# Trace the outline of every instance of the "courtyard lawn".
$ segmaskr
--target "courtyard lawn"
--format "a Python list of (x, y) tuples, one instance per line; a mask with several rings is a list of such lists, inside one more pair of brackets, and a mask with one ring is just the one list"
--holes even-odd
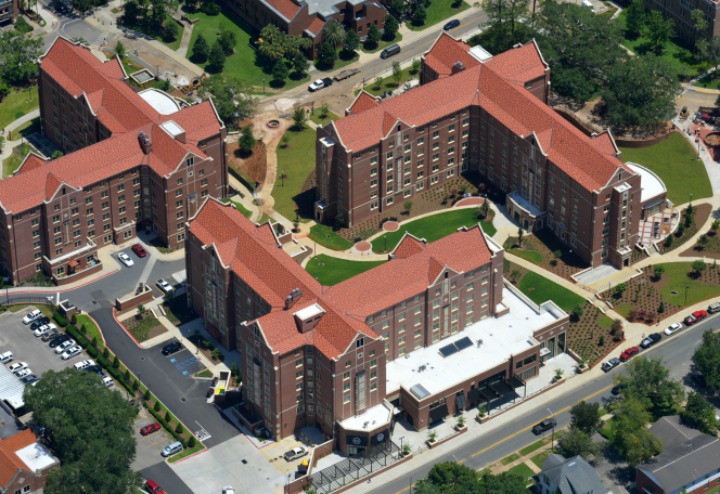
[[(258, 87), (263, 86), (263, 79), (267, 82), (267, 88), (272, 77), (264, 73), (261, 68), (255, 65), (255, 53), (250, 44), (252, 29), (238, 19), (232, 18), (222, 13), (216, 16), (210, 16), (199, 12), (191, 14), (192, 19), (200, 19), (194, 25), (190, 44), (188, 50), (188, 58), (190, 58), (194, 44), (198, 36), (202, 34), (210, 46), (215, 42), (221, 25), (236, 34), (236, 42), (233, 54), (227, 58), (223, 71), (224, 75), (244, 80), (249, 84)], [(199, 64), (204, 68), (206, 64)]]
[[(671, 303), (678, 306), (692, 305), (696, 303), (716, 296), (720, 294), (720, 286), (706, 283), (692, 279), (686, 275), (692, 270), (691, 263), (687, 262), (681, 262), (679, 263), (664, 263), (665, 271), (662, 277), (667, 279), (667, 283), (663, 287), (661, 291), (662, 297), (667, 303)], [(685, 304), (685, 299), (686, 287), (690, 287), (687, 290), (687, 304)], [(713, 269), (709, 264), (706, 269)]]
[[(432, 242), (453, 233), (462, 226), (470, 227), (478, 223), (477, 214), (479, 208), (464, 208), (443, 212), (412, 221), (402, 225), (398, 231), (384, 234), (372, 241), (373, 251), (377, 253), (389, 252), (394, 250), (406, 231), (417, 237)], [(496, 232), (495, 228), (490, 222), (480, 222), (485, 233), (492, 237)]]
[(424, 24), (420, 26), (415, 26), (410, 20), (406, 21), (406, 24), (409, 29), (417, 31), (425, 29), (451, 17), (469, 8), (469, 5), (463, 1), (459, 8), (452, 8), (452, 0), (432, 0), (429, 6), (426, 10), (427, 15)]
[(544, 462), (550, 454), (551, 452), (550, 450), (546, 450), (536, 455), (531, 458), (531, 461), (540, 468), (543, 468), (543, 464)]
[(508, 474), (515, 475), (520, 477), (524, 479), (528, 482), (532, 482), (533, 471), (524, 463), (520, 463), (507, 471)]
[(287, 138), (287, 147), (278, 146), (277, 153), (278, 172), (285, 172), (284, 185), (276, 184), (272, 192), (275, 202), (273, 208), (289, 220), (294, 220), (298, 210), (301, 218), (311, 219), (314, 196), (314, 189), (302, 192), (304, 186), (310, 175), (314, 174), (315, 164), (315, 144), (316, 134), (315, 130), (305, 127), (301, 132), (289, 130), (284, 134)]
[(533, 250), (527, 250), (519, 248), (512, 248), (506, 251), (509, 253), (515, 255), (535, 264), (541, 264), (544, 259), (541, 253), (537, 251)]
[(318, 244), (330, 249), (338, 251), (343, 251), (349, 249), (353, 246), (353, 243), (340, 236), (329, 226), (321, 224), (315, 224), (310, 230), (310, 238)]
[(391, 75), (379, 81), (374, 80), (365, 80), (365, 84), (364, 88), (366, 92), (376, 96), (382, 95), (385, 91), (389, 93), (397, 89), (406, 82), (414, 78), (418, 78), (420, 73), (410, 74), (411, 66), (401, 70), (400, 84), (398, 84), (395, 78)]
[(340, 117), (334, 113), (328, 110), (328, 112), (324, 119), (322, 116), (320, 107), (315, 109), (310, 116), (310, 120), (316, 124), (320, 126), (324, 126), (328, 124), (333, 121), (338, 120)]
[(570, 312), (578, 305), (582, 306), (586, 303), (582, 297), (563, 287), (534, 272), (528, 272), (522, 279), (519, 284), (519, 289), (529, 298), (535, 303), (540, 304), (550, 299), (566, 312)]
[(37, 86), (32, 86), (28, 89), (11, 91), (0, 103), (0, 128), (4, 129), (12, 122), (38, 108), (39, 103)]
[(328, 286), (334, 285), (382, 264), (387, 261), (352, 261), (336, 258), (321, 254), (310, 259), (306, 266), (306, 270), (323, 285)]
[(668, 190), (667, 197), (675, 204), (683, 204), (689, 201), (691, 193), (693, 199), (712, 197), (712, 189), (703, 162), (696, 159), (696, 151), (679, 132), (673, 132), (668, 138), (652, 146), (641, 148), (620, 148), (622, 153), (621, 158), (625, 161), (632, 161), (648, 168), (657, 174), (663, 181)]

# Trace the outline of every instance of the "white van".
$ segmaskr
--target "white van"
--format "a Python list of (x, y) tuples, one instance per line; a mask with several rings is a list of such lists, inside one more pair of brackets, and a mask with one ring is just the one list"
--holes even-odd
[(11, 351), (7, 351), (1, 354), (0, 355), (0, 364), (5, 364), (13, 360), (13, 354)]
[(163, 457), (168, 457), (183, 451), (184, 448), (181, 442), (178, 441), (166, 446), (161, 453)]

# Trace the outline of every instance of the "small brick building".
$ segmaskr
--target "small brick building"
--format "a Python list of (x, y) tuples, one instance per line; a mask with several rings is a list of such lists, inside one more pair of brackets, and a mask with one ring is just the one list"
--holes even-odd
[(0, 440), (0, 492), (5, 493), (42, 494), (46, 484), (48, 472), (53, 468), (59, 467), (59, 460), (52, 455), (42, 444), (38, 443), (34, 433), (28, 428), (10, 437)]

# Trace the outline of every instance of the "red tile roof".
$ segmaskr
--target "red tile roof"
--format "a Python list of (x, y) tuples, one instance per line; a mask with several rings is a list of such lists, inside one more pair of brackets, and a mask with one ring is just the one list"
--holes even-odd
[(300, 9), (300, 6), (291, 0), (260, 0), (267, 5), (273, 10), (278, 13), (282, 16), (288, 21), (292, 20), (297, 14)]
[(370, 94), (363, 89), (358, 95), (348, 110), (351, 114), (354, 113), (359, 113), (379, 106), (379, 104), (375, 97)]
[[(269, 223), (258, 225), (253, 224), (230, 205), (224, 205), (213, 199), (208, 199), (190, 223), (189, 229), (206, 248), (214, 248), (223, 264), (254, 289), (272, 308), (270, 313), (259, 318), (257, 322), (273, 351), (286, 353), (305, 344), (310, 340), (331, 359), (343, 353), (359, 332), (372, 337), (377, 337), (365, 324), (335, 310), (321, 295), (323, 289), (316, 280), (282, 250)], [(304, 334), (299, 333), (292, 313), (317, 302), (326, 311), (314, 329)], [(284, 310), (285, 299), (295, 287), (303, 293), (290, 310)]]
[(24, 470), (28, 472), (32, 472), (31, 468), (26, 465), (16, 454), (17, 451), (31, 445), (36, 442), (36, 437), (30, 429), (26, 429), (18, 433), (5, 439), (0, 440), (0, 487), (5, 488), (10, 482), (19, 470)]
[(480, 61), (474, 57), (469, 53), (470, 47), (461, 41), (453, 39), (447, 32), (442, 32), (430, 50), (423, 55), (424, 63), (442, 78), (451, 75), (453, 66), (457, 62), (461, 62), (466, 69), (479, 65)]
[[(609, 149), (604, 140), (594, 142), (524, 88), (525, 81), (543, 74), (546, 66), (535, 43), (531, 42), (524, 46), (507, 51), (482, 64), (477, 64), (448, 77), (436, 80), (395, 97), (385, 100), (376, 107), (356, 112), (332, 123), (335, 133), (348, 152), (358, 152), (375, 145), (389, 133), (389, 123), (398, 120), (414, 127), (422, 126), (472, 105), (479, 105), (517, 135), (527, 137), (534, 131), (543, 150), (552, 162), (586, 189), (592, 191), (604, 187), (620, 167), (630, 171)], [(450, 36), (441, 36), (437, 42), (443, 49), (453, 46)], [(520, 70), (519, 74), (513, 75), (512, 70)]]
[[(124, 71), (117, 61), (101, 62), (85, 48), (59, 37), (40, 61), (40, 69), (48, 74), (73, 96), (84, 97), (99, 120), (113, 132), (112, 137), (51, 161), (45, 161), (34, 155), (27, 158), (16, 175), (0, 181), (0, 203), (6, 212), (18, 213), (37, 206), (50, 199), (57, 191), (62, 182), (76, 189), (87, 186), (141, 165), (148, 165), (162, 176), (166, 176), (180, 165), (189, 152), (204, 160), (207, 156), (197, 147), (197, 142), (218, 134), (223, 126), (216, 113), (211, 100), (188, 107), (170, 115), (160, 115), (124, 82)], [(172, 120), (185, 130), (186, 143), (176, 140), (159, 126), (166, 120)], [(139, 145), (138, 136), (142, 130), (151, 138), (153, 150), (146, 156)]]
[(318, 16), (315, 16), (312, 21), (306, 29), (307, 32), (313, 35), (313, 37), (317, 36), (322, 30), (325, 25), (325, 21)]
[(478, 225), (468, 229), (461, 229), (455, 233), (429, 244), (424, 243), (407, 233), (395, 250), (390, 261), (331, 287), (325, 293), (325, 298), (334, 304), (337, 308), (360, 316), (364, 318), (424, 292), (437, 278), (446, 269), (459, 273), (469, 272), (490, 262), (492, 254), (482, 231)]

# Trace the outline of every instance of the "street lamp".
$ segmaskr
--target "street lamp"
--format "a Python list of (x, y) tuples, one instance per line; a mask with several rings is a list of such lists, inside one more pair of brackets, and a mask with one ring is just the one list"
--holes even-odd
[(554, 413), (550, 408), (547, 408), (547, 409), (551, 415), (552, 425), (551, 445), (551, 451), (554, 451), (554, 432), (555, 428)]
[(263, 95), (265, 95), (265, 78), (262, 79), (263, 89)]
[(686, 285), (685, 290), (684, 306), (687, 306), (687, 295), (689, 287), (690, 286)]
[(281, 181), (281, 186), (284, 187), (284, 180), (286, 177), (286, 173), (283, 171), (282, 170), (280, 175)]

